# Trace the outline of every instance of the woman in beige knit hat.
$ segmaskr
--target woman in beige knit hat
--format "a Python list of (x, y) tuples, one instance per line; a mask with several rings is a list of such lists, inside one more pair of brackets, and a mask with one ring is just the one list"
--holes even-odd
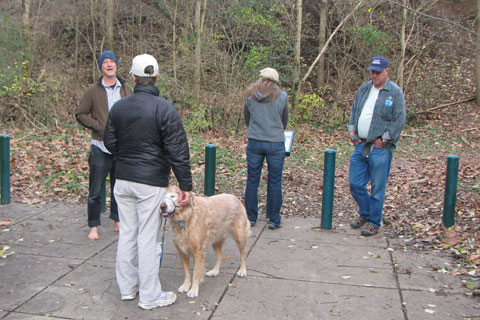
[(268, 229), (276, 229), (281, 227), (281, 220), (280, 211), (283, 199), (282, 190), (282, 175), (285, 156), (284, 133), (288, 123), (289, 110), (287, 93), (280, 88), (279, 73), (271, 67), (260, 70), (259, 79), (247, 88), (247, 96), (244, 106), (244, 112), (245, 122), (248, 128), (247, 133), (248, 142), (246, 150), (248, 173), (245, 195), (245, 204), (248, 217), (252, 227), (256, 224), (258, 216), (258, 190), (264, 159), (266, 159), (268, 167), (267, 206)]

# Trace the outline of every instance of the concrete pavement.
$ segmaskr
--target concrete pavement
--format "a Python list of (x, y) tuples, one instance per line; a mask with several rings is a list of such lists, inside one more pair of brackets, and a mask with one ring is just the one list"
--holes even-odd
[[(113, 231), (113, 222), (103, 215), (99, 241), (87, 240), (86, 206), (75, 206), (58, 203), (43, 205), (29, 205), (15, 203), (0, 206), (0, 221), (12, 221), (12, 225), (0, 227), (0, 248), (7, 246), (0, 261), (0, 319), (122, 319), (370, 319), (480, 319), (480, 302), (467, 296), (459, 278), (437, 270), (454, 268), (448, 257), (436, 252), (415, 252), (405, 246), (402, 239), (389, 239), (382, 234), (367, 238), (359, 236), (359, 232), (335, 220), (333, 230), (320, 230), (320, 218), (292, 218), (283, 220), (284, 228), (269, 231), (261, 220), (253, 229), (248, 243), (247, 278), (238, 278), (235, 273), (239, 265), (239, 255), (232, 239), (227, 240), (223, 253), (225, 257), (220, 275), (215, 278), (205, 278), (200, 287), (199, 298), (190, 299), (179, 293), (175, 305), (148, 311), (137, 308), (138, 298), (134, 301), (121, 301), (115, 277), (115, 258), (118, 234)], [(183, 281), (183, 273), (167, 226), (165, 251), (160, 272), (160, 279), (164, 290), (175, 291)], [(212, 267), (215, 259), (213, 250), (209, 247), (206, 253), (206, 268)]]

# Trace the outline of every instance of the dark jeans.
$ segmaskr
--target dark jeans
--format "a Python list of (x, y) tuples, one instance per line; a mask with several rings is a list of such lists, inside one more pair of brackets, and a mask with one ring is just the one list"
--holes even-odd
[(280, 211), (283, 202), (282, 189), (282, 175), (285, 156), (285, 147), (284, 142), (271, 142), (261, 141), (249, 138), (246, 150), (247, 157), (248, 173), (245, 195), (245, 201), (246, 209), (249, 221), (253, 223), (257, 222), (258, 212), (258, 189), (264, 160), (266, 157), (268, 168), (267, 205), (267, 216), (269, 221), (279, 226), (281, 222)]
[(103, 185), (105, 182), (107, 176), (110, 172), (111, 201), (110, 208), (110, 215), (109, 217), (115, 221), (119, 221), (117, 205), (114, 195), (115, 173), (114, 159), (112, 155), (105, 153), (99, 148), (92, 145), (88, 161), (90, 166), (89, 183), (88, 208), (88, 227), (94, 227), (101, 224), (100, 216), (101, 214), (101, 194)]

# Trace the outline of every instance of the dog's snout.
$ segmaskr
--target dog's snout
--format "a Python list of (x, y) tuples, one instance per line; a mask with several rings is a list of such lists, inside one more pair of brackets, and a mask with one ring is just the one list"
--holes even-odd
[(165, 212), (167, 208), (167, 207), (166, 203), (161, 203), (160, 208), (162, 211), (163, 212)]

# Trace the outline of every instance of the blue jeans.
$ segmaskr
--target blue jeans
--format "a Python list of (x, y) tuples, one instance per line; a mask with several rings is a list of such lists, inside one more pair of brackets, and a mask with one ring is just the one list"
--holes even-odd
[[(358, 143), (355, 147), (354, 152), (350, 158), (349, 180), (350, 184), (350, 190), (352, 195), (359, 207), (358, 213), (369, 223), (381, 227), (382, 214), (385, 196), (385, 192), (390, 170), (392, 158), (392, 153), (386, 148), (379, 148), (373, 147), (371, 154), (367, 157), (362, 156), (362, 149), (365, 143)], [(370, 180), (371, 184), (371, 193), (368, 192), (367, 185)]]
[(114, 195), (115, 175), (115, 168), (113, 155), (105, 153), (99, 148), (93, 145), (92, 145), (88, 161), (90, 169), (89, 178), (88, 211), (88, 227), (94, 227), (101, 224), (100, 216), (101, 214), (101, 193), (103, 184), (106, 183), (106, 177), (110, 172), (111, 201), (110, 208), (111, 213), (109, 217), (115, 221), (119, 221), (118, 210)]
[(280, 211), (283, 202), (282, 189), (282, 175), (285, 156), (285, 149), (284, 142), (271, 142), (261, 141), (249, 138), (246, 150), (247, 159), (248, 173), (245, 195), (245, 201), (246, 209), (249, 221), (253, 223), (257, 222), (258, 212), (258, 189), (264, 160), (266, 157), (268, 168), (267, 205), (267, 217), (271, 223), (279, 226), (281, 222)]

